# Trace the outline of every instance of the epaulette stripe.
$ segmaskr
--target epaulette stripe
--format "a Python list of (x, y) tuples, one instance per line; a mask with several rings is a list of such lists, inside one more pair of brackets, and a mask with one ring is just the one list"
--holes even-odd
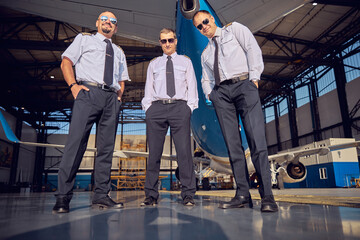
[(229, 23), (225, 26), (225, 28), (233, 24), (233, 22)]
[(204, 53), (204, 51), (208, 48), (209, 44), (204, 48), (204, 49), (202, 53)]
[(118, 45), (116, 45), (121, 51), (125, 54), (122, 48)]
[(150, 59), (150, 63), (156, 59), (159, 57), (156, 57), (151, 60)]
[(182, 55), (185, 57), (191, 60), (191, 58), (186, 55)]
[(93, 34), (85, 32), (84, 32), (80, 33), (83, 35), (87, 35), (91, 36)]

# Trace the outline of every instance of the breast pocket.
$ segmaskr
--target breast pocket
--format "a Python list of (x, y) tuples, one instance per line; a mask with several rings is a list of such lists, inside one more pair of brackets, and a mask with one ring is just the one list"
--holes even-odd
[(182, 66), (175, 65), (174, 67), (174, 71), (175, 79), (180, 82), (184, 82), (186, 79), (186, 68)]
[(214, 61), (214, 54), (210, 54), (206, 55), (209, 56), (205, 59), (204, 60), (204, 64), (206, 64), (209, 69), (213, 71)]
[(124, 80), (122, 79), (121, 78), (121, 74), (123, 71), (123, 64), (122, 64), (120, 56), (116, 55), (115, 54), (114, 63), (114, 76), (117, 81)]
[(222, 38), (221, 43), (221, 50), (224, 56), (227, 57), (232, 56), (230, 55), (235, 54), (235, 50), (239, 45), (239, 44), (236, 39), (232, 34), (228, 34)]

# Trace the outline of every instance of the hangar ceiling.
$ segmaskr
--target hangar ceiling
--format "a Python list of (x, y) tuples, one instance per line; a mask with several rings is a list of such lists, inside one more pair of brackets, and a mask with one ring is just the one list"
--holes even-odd
[[(0, 66), (2, 75), (0, 79), (0, 106), (16, 116), (20, 114), (22, 118), (36, 128), (40, 127), (38, 121), (47, 121), (70, 120), (68, 110), (72, 105), (72, 96), (62, 76), (60, 68), (61, 54), (72, 41), (79, 32), (95, 32), (92, 29), (21, 12), (4, 7), (0, 7)], [(257, 31), (255, 35), (263, 53), (265, 68), (260, 84), (260, 94), (263, 104), (270, 102), (283, 91), (287, 91), (299, 75), (311, 66), (330, 65), (334, 55), (344, 48), (360, 39), (360, 5), (358, 0), (328, 1), (323, 0), (317, 5), (307, 4), (288, 15)], [(131, 82), (127, 84), (124, 97), (125, 102), (124, 108), (139, 109), (145, 83), (147, 64), (152, 58), (161, 55), (162, 51), (159, 46), (120, 36), (114, 36), (114, 42), (122, 47), (127, 57)], [(227, 19), (219, 17), (225, 24)], [(359, 48), (353, 51), (358, 52)]]

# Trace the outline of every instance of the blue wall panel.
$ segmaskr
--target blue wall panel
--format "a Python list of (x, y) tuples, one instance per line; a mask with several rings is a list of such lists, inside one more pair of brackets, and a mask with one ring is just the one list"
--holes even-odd
[[(359, 164), (356, 162), (335, 162), (333, 163), (329, 163), (314, 165), (306, 166), (307, 170), (307, 176), (305, 180), (301, 182), (297, 183), (284, 183), (284, 188), (323, 188), (342, 187), (346, 187), (350, 186), (350, 178), (359, 178)], [(327, 179), (320, 179), (320, 170), (318, 170), (322, 168), (326, 168)]]

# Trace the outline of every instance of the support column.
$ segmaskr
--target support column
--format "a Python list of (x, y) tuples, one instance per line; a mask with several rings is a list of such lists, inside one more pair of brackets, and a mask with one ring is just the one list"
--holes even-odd
[[(20, 148), (20, 146), (17, 142), (16, 144), (13, 144), (13, 154), (10, 171), (10, 176), (9, 183), (10, 187), (13, 186), (16, 182), (17, 171), (18, 165), (18, 160)], [(23, 110), (20, 109), (19, 112), (20, 113), (19, 116), (21, 117), (16, 118), (15, 134), (18, 139), (21, 140), (22, 126), (22, 117)]]
[(296, 117), (296, 102), (295, 93), (296, 92), (292, 91), (287, 95), (288, 109), (288, 113), (290, 130), (292, 143), (292, 147), (298, 147), (299, 145), (298, 131)]
[(335, 77), (337, 87), (338, 99), (339, 104), (342, 118), (342, 122), (344, 133), (344, 137), (347, 138), (352, 138), (351, 123), (349, 115), (349, 114), (346, 91), (346, 76), (344, 66), (342, 60), (338, 58), (334, 58), (334, 62), (333, 66)]
[(315, 79), (311, 79), (310, 84), (309, 86), (308, 84), (309, 90), (311, 115), (312, 119), (313, 133), (314, 141), (318, 141), (322, 140), (321, 130), (321, 126), (319, 112), (317, 99), (318, 95), (317, 85), (315, 83)]
[[(46, 148), (42, 147), (37, 147), (36, 150), (36, 156), (34, 169), (33, 184), (33, 191), (36, 192), (41, 192), (42, 190), (42, 180), (44, 169), (45, 162)], [(47, 139), (47, 136), (45, 128), (41, 128), (38, 132), (37, 137), (37, 142), (40, 143), (46, 143)], [(42, 125), (46, 122), (42, 122), (41, 126), (44, 126)]]
[(275, 124), (276, 136), (277, 141), (277, 145), (278, 151), (282, 151), (281, 139), (280, 137), (279, 116), (278, 109), (278, 105), (276, 102), (274, 105)]

